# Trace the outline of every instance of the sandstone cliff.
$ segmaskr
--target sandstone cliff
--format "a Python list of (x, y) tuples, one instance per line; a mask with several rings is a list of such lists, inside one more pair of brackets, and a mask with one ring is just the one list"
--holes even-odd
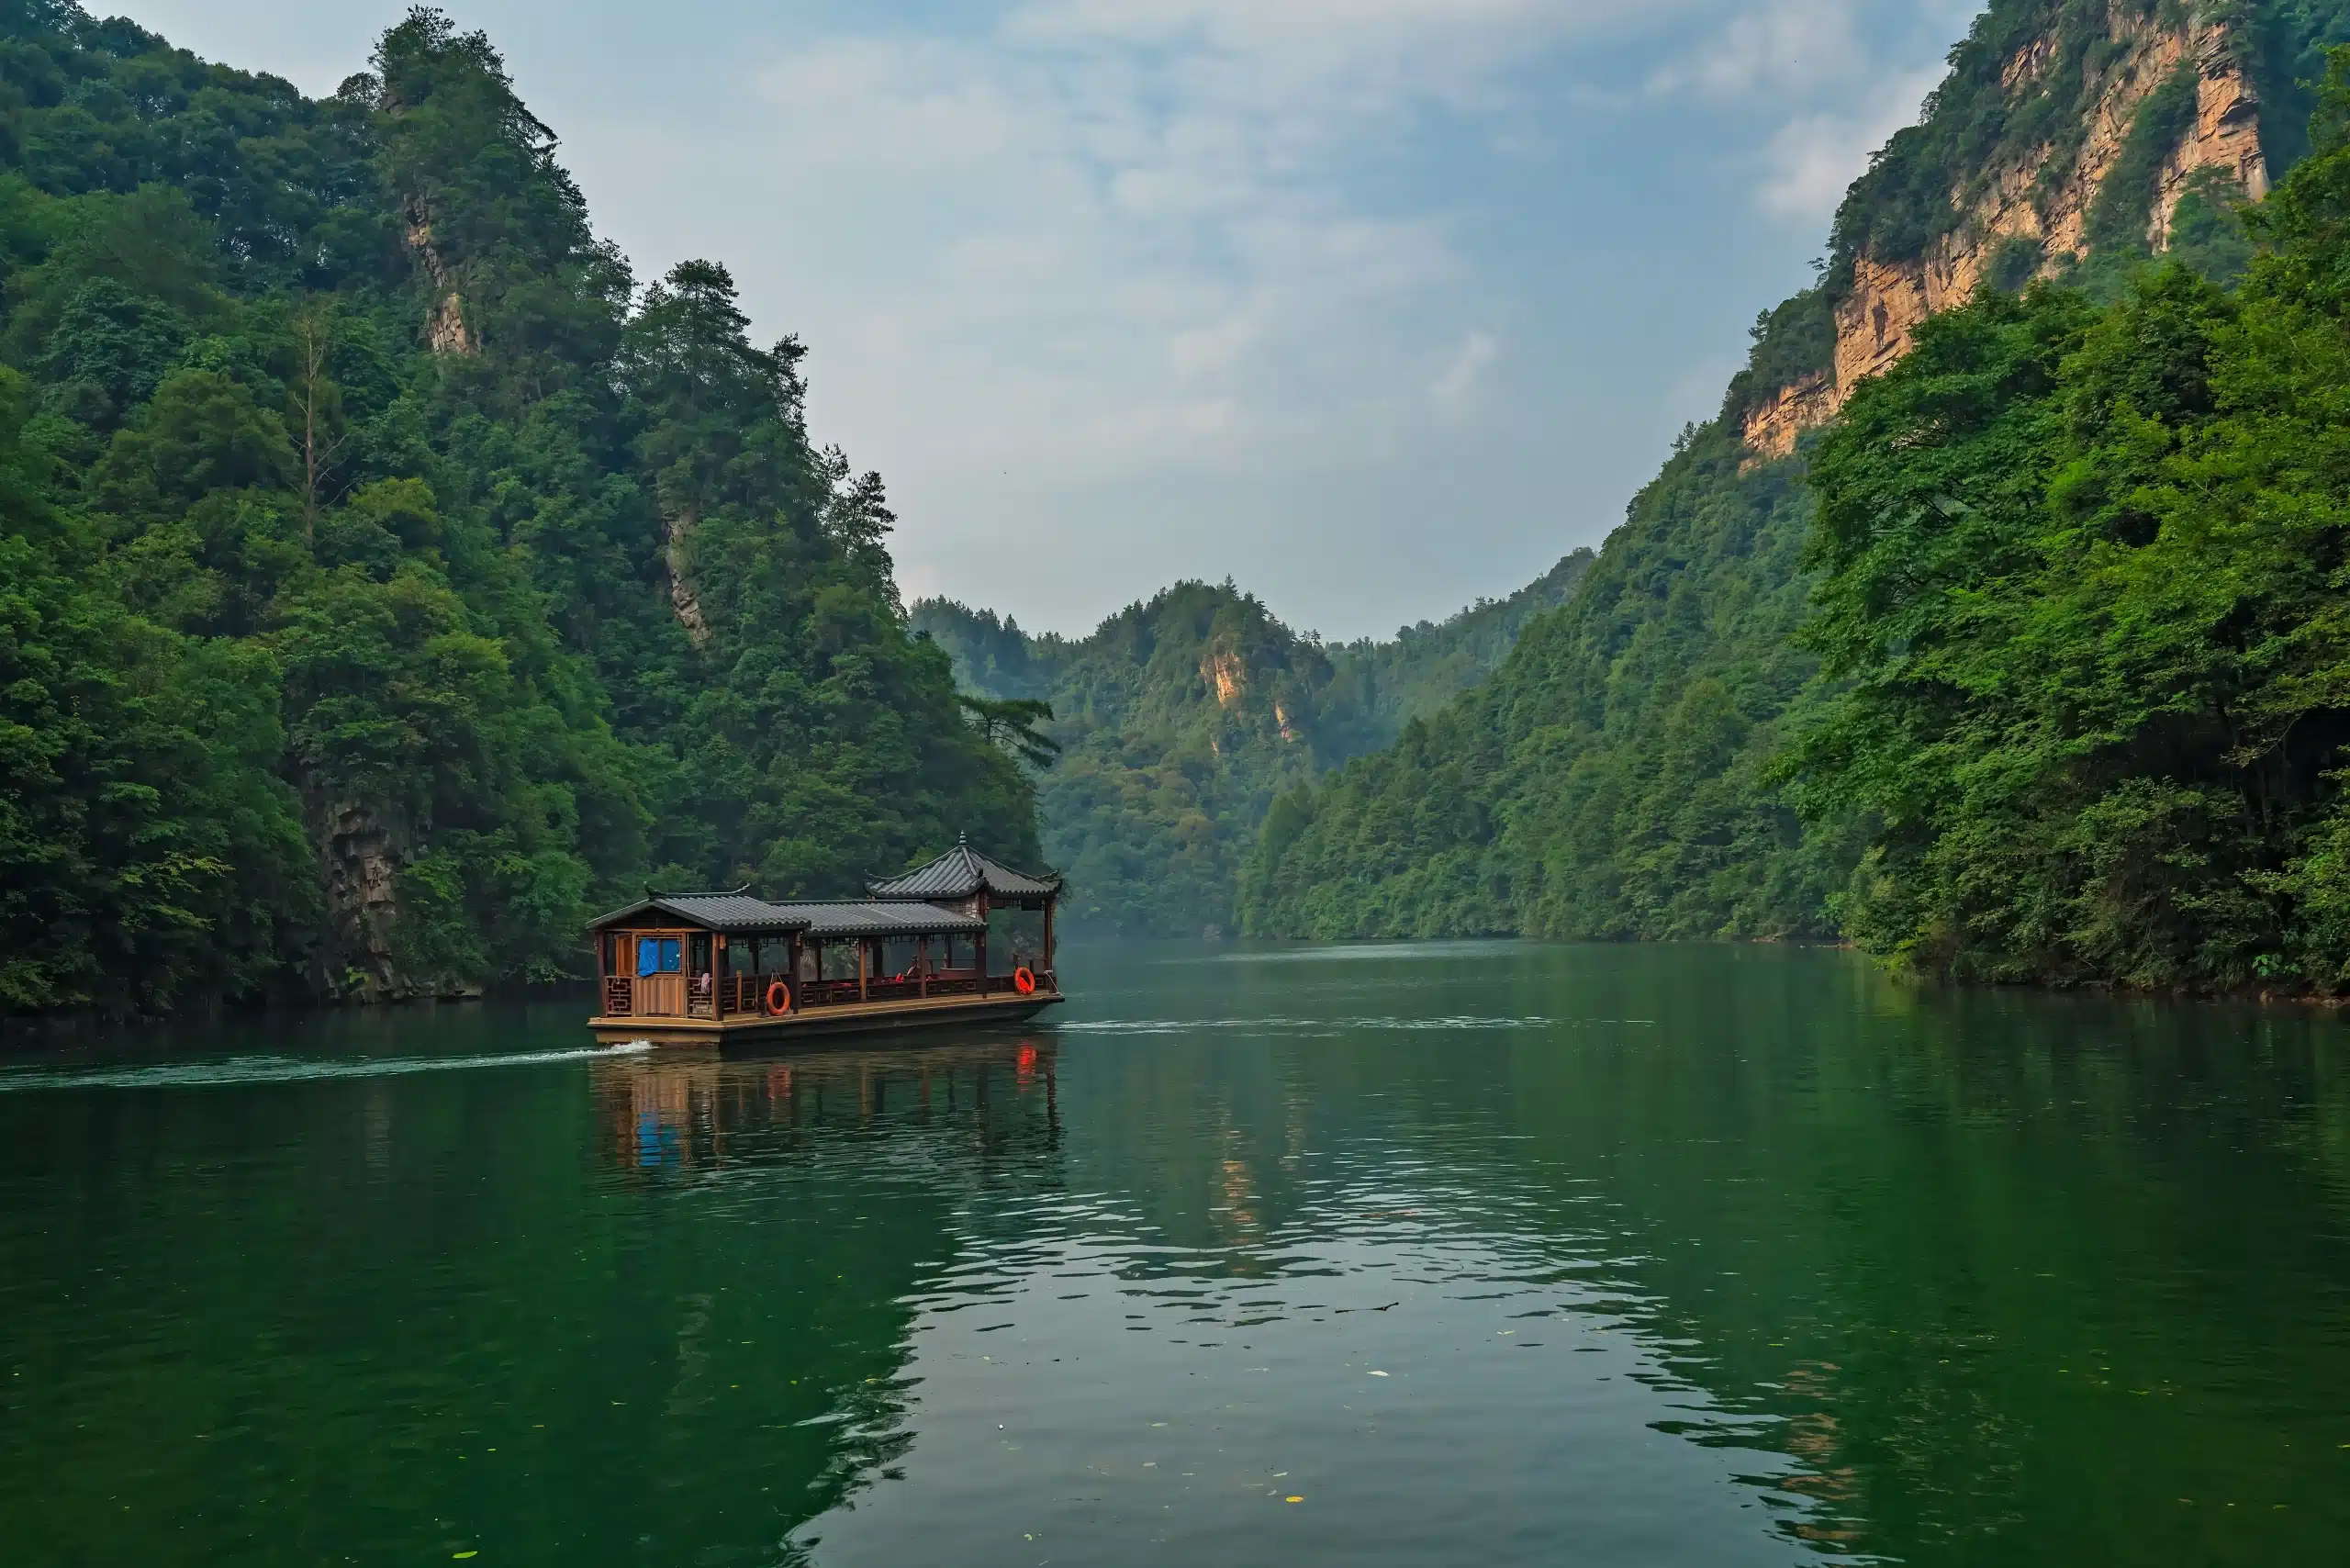
[[(2271, 175), (2259, 132), (2259, 95), (2247, 64), (2252, 50), (2230, 22), (2136, 0), (2105, 0), (2101, 45), (2087, 61), (2064, 57), (2056, 35), (2043, 32), (2009, 54), (1998, 74), (2006, 108), (2018, 111), (2049, 92), (2078, 90), (2088, 104), (2078, 134), (2011, 150), (1990, 168), (1973, 172), (1949, 194), (1956, 222), (1914, 255), (1886, 257), (1861, 249), (1835, 282), (1833, 364), (1794, 379), (1741, 413), (1746, 445), (1761, 458), (1787, 455), (1801, 432), (1833, 417), (1859, 380), (1889, 366), (1906, 353), (1922, 319), (1968, 299), (1987, 277), (2021, 261), (2020, 274), (1998, 279), (2009, 286), (2032, 275), (2055, 276), (2092, 252), (2092, 215), (2156, 94), (2192, 73), (2192, 109), (2154, 168), (2143, 242), (2156, 253), (2165, 248), (2176, 209), (2199, 174), (2208, 170), (2249, 200), (2266, 196)], [(2047, 80), (2062, 67), (2066, 82)]]

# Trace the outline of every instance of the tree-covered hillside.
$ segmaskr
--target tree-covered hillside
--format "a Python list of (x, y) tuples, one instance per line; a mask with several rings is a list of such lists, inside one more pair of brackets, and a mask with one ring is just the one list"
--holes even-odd
[(1579, 550), (1507, 599), (1483, 601), (1441, 622), (1402, 628), (1394, 640), (1326, 646), (1283, 625), (1258, 600), (1231, 588), (1186, 582), (1117, 614), (1083, 640), (1025, 633), (1013, 622), (943, 599), (917, 602), (912, 624), (949, 652), (964, 688), (980, 698), (1048, 701), (1056, 716), (1042, 729), (1063, 747), (1058, 763), (1037, 778), (1045, 855), (1069, 878), (1069, 913), (1081, 928), (1163, 936), (1232, 929), (1237, 870), (1276, 795), (1351, 757), (1393, 742), (1404, 724), (1492, 671), (1529, 617), (1571, 597), (1594, 558)]
[(1859, 810), (1879, 823), (1844, 916), (1855, 937), (1912, 967), (1968, 976), (2222, 990), (2260, 983), (2340, 992), (2350, 986), (2350, 50), (2337, 55), (2316, 120), (2315, 151), (2253, 217), (2265, 249), (2233, 297), (2177, 268), (2143, 276), (2105, 311), (2061, 290), (1986, 299), (1932, 321), (1909, 360), (1858, 395), (1818, 453), (1819, 610), (1806, 637), (1850, 683), (1790, 758), (1807, 806), (1833, 819)]
[(1531, 622), (1494, 678), (1405, 729), (1393, 747), (1356, 761), (1321, 787), (1292, 790), (1276, 802), (1239, 881), (1239, 920), (1249, 931), (1323, 936), (1443, 935), (1532, 932), (1642, 936), (1825, 935), (1824, 897), (1843, 877), (1837, 844), (1806, 836), (1763, 780), (1790, 705), (1807, 689), (1817, 661), (1793, 645), (1808, 592), (1798, 565), (1812, 510), (1798, 465), (1751, 465), (1732, 430), (1719, 423), (1689, 432), (1662, 476), (1646, 487), (1571, 602)]
[(1584, 546), (1567, 554), (1543, 576), (1503, 599), (1481, 600), (1439, 622), (1423, 622), (1399, 629), (1393, 640), (1361, 639), (1329, 648), (1341, 679), (1352, 683), (1368, 721), (1368, 733), (1375, 745), (1392, 745), (1410, 721), (1429, 715), (1498, 668), (1532, 617), (1572, 599), (1596, 560), (1595, 552)]
[[(1998, 0), (1977, 23), (1919, 128), (1900, 133), (1851, 192), (1822, 284), (1758, 321), (1753, 356), (1716, 421), (1688, 433), (1568, 607), (1531, 622), (1496, 678), (1322, 785), (1283, 796), (1243, 872), (1238, 913), (1247, 930), (1319, 936), (1495, 932), (1620, 936), (1851, 934), (1910, 963), (1986, 976), (2214, 986), (2294, 972), (2332, 988), (2350, 979), (2332, 906), (2338, 778), (2325, 593), (2344, 587), (2331, 410), (2344, 402), (2342, 318), (2322, 280), (2350, 232), (2343, 95), (2318, 104), (2314, 160), (2250, 212), (2199, 184), (2176, 209), (2165, 276), (2151, 282), (2142, 225), (2088, 216), (2123, 241), (2016, 301), (2034, 265), (1986, 278), (1984, 301), (1924, 332), (1931, 349), (1863, 388), (1825, 445), (1769, 464), (1741, 447), (1742, 418), (1833, 350), (1830, 305), (1857, 256), (1913, 254), (1947, 230), (1995, 158), (2079, 142), (2073, 119), (2124, 24), (2186, 25), (2185, 7), (2125, 0)], [(2279, 106), (2316, 102), (2307, 72), (2350, 27), (2350, 5), (2234, 2), (2207, 9), (2250, 60), (2269, 170), (2281, 174), (2311, 140), (2272, 128)], [(2133, 124), (2108, 176), (2149, 201), (2162, 145)], [(2159, 129), (2176, 119), (2177, 94), (2152, 93), (2138, 113)], [(2241, 308), (2219, 290), (2251, 268)]]
[(583, 916), (644, 886), (755, 881), (776, 893), (830, 891), (949, 842), (959, 828), (1016, 860), (1036, 856), (1029, 786), (958, 712), (945, 655), (907, 634), (892, 578), (882, 486), (808, 434), (797, 344), (754, 345), (722, 266), (691, 262), (642, 289), (605, 242), (488, 42), (420, 9), (384, 37), (373, 65), (328, 100), (192, 57), (124, 21), (95, 21), (66, 0), (0, 0), (0, 1010), (148, 1009), (261, 995), (395, 996), (558, 975), (577, 965)]

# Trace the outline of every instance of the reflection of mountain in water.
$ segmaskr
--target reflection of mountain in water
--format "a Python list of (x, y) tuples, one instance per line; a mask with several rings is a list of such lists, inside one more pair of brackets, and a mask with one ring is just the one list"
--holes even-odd
[(1276, 1568), (1298, 1562), (1791, 1563), (1823, 1553), (1911, 1562), (2329, 1562), (2350, 1535), (2340, 1421), (2350, 1238), (2350, 1060), (2337, 1021), (2240, 1009), (1899, 991), (1845, 956), (1753, 948), (1549, 948), (1515, 945), (1255, 958), (1157, 947), (1088, 960), (1082, 1016), (1034, 1040), (741, 1059), (656, 1053), (581, 1059), (576, 1010), (461, 1009), (399, 1014), (360, 1038), (249, 1033), (208, 1055), (26, 1064), (0, 1107), (0, 1304), (20, 1357), (0, 1374), (0, 1535), (93, 1562), (397, 1560), (516, 1562), (966, 1562), (1170, 1561)]
[[(1138, 1231), (1170, 1241), (1169, 1272), (1282, 1277), (1283, 1312), (1317, 1299), (1310, 1274), (1352, 1245), (1454, 1259), (1479, 1249), (1494, 1298), (1556, 1329), (1606, 1324), (1654, 1352), (1640, 1376), (1701, 1407), (1655, 1424), (1697, 1443), (1780, 1453), (1742, 1462), (1796, 1542), (1919, 1562), (1997, 1550), (2004, 1562), (2164, 1561), (2177, 1532), (2179, 1499), (2259, 1515), (2232, 1528), (2279, 1561), (2350, 1525), (2322, 1394), (2350, 1378), (2338, 1331), (2350, 1259), (2350, 1079), (2335, 1020), (2243, 1008), (1906, 990), (1825, 956), (1764, 951), (1467, 949), (1454, 965), (1381, 975), (1355, 953), (1176, 968), (1128, 976), (1127, 1011), (1173, 1039), (1197, 1015), (1183, 1048), (1090, 1058), (1066, 1087), (1072, 1188), (1132, 1193)], [(1398, 1028), (1388, 1014), (1528, 1020), (1524, 1030)], [(1324, 1020), (1313, 1035), (1275, 1025), (1301, 1016)], [(1182, 1118), (1141, 1116), (1143, 1105), (1184, 1106)]]
[(885, 1474), (911, 1442), (904, 1372), (916, 1292), (951, 1260), (958, 1211), (1002, 1168), (1023, 1183), (1049, 1169), (1059, 1135), (1052, 1046), (1022, 1039), (990, 1044), (746, 1057), (668, 1051), (598, 1060), (592, 1077), (601, 1161), (629, 1185), (683, 1183), (675, 1198), (692, 1206), (685, 1224), (655, 1226), (640, 1267), (701, 1284), (680, 1297), (670, 1368), (658, 1453), (674, 1461), (659, 1482), (679, 1521), (695, 1520), (706, 1548), (711, 1518), (742, 1514), (745, 1497), (762, 1500), (749, 1540), (773, 1541)]

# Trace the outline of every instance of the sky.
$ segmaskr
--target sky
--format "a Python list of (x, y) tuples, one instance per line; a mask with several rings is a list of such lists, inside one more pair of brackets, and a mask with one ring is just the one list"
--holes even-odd
[[(1757, 314), (1808, 283), (1837, 201), (1876, 146), (1916, 115), (1977, 0), (448, 0), (453, 22), (487, 31), (587, 196), (596, 223), (648, 281), (685, 258), (724, 262), (761, 336), (806, 342), (813, 435), (885, 476), (900, 521), (893, 549), (907, 598), (940, 594), (1071, 634), (1179, 578), (1234, 579), (1295, 627), (1339, 639), (1378, 634), (1510, 591), (1615, 526), (1684, 424), (1714, 414)], [(330, 93), (407, 7), (386, 0), (90, 0), (207, 57)]]

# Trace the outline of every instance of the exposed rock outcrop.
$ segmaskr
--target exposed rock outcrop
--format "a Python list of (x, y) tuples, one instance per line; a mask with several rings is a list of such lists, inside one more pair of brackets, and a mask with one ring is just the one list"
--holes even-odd
[(681, 511), (670, 514), (665, 520), (666, 543), (665, 553), (668, 593), (673, 611), (696, 647), (707, 645), (711, 636), (690, 574), (688, 544), (696, 521), (689, 512)]
[(1219, 706), (1228, 708), (1240, 699), (1245, 690), (1246, 667), (1237, 655), (1228, 651), (1214, 651), (1203, 657), (1200, 671), (1203, 680), (1208, 682), (1215, 691)]
[(395, 965), (392, 935), (397, 913), (396, 876), (399, 866), (394, 833), (371, 807), (348, 801), (325, 805), (319, 826), (322, 879), (331, 940), (327, 991), (355, 1001), (376, 1002), (398, 999), (412, 993)]
[(434, 302), (428, 311), (425, 340), (433, 353), (469, 354), (476, 352), (479, 343), (464, 317), (462, 298), (454, 286), (453, 274), (434, 239), (430, 207), (420, 197), (410, 197), (407, 204), (407, 243), (430, 281)]
[(1744, 427), (1746, 444), (1758, 459), (1773, 459), (1791, 454), (1800, 433), (1827, 421), (1841, 406), (1841, 399), (1832, 373), (1818, 373), (1783, 387), (1770, 404), (1747, 415)]
[[(2043, 176), (2053, 149), (2046, 144), (1994, 171), (1956, 227), (1915, 258), (1882, 260), (1865, 253), (1854, 258), (1851, 286), (1836, 304), (1833, 368), (1792, 384), (1744, 417), (1745, 442), (1761, 458), (1791, 453), (1798, 434), (1835, 416), (1860, 380), (1886, 369), (1907, 353), (1923, 319), (1971, 298), (2005, 250), (2017, 243), (2038, 248), (2037, 272), (2048, 276), (2089, 250), (2089, 215), (2101, 185), (2121, 158), (2140, 106), (2183, 65), (2191, 62), (2197, 73), (2195, 121), (2162, 162), (2146, 236), (2157, 252), (2165, 245), (2174, 213), (2195, 174), (2214, 168), (2252, 200), (2266, 195), (2270, 177), (2258, 134), (2258, 95), (2229, 33), (2221, 24), (2166, 28), (2132, 6), (2115, 5), (2110, 22), (2119, 54), (2108, 68), (2079, 151), (2053, 186)], [(2017, 51), (2001, 72), (2011, 97), (2035, 86), (2055, 54), (2055, 39), (2044, 36)], [(1953, 205), (1967, 201), (1965, 192), (1953, 192)]]
[(2158, 251), (2165, 245), (2173, 217), (2193, 177), (2203, 169), (2220, 170), (2250, 200), (2258, 201), (2268, 194), (2271, 175), (2259, 137), (2259, 103), (2256, 89), (2230, 51), (2229, 40), (2220, 28), (2210, 28), (2198, 41), (2199, 91), (2195, 129), (2165, 161), (2159, 176), (2158, 194), (2147, 238)]

